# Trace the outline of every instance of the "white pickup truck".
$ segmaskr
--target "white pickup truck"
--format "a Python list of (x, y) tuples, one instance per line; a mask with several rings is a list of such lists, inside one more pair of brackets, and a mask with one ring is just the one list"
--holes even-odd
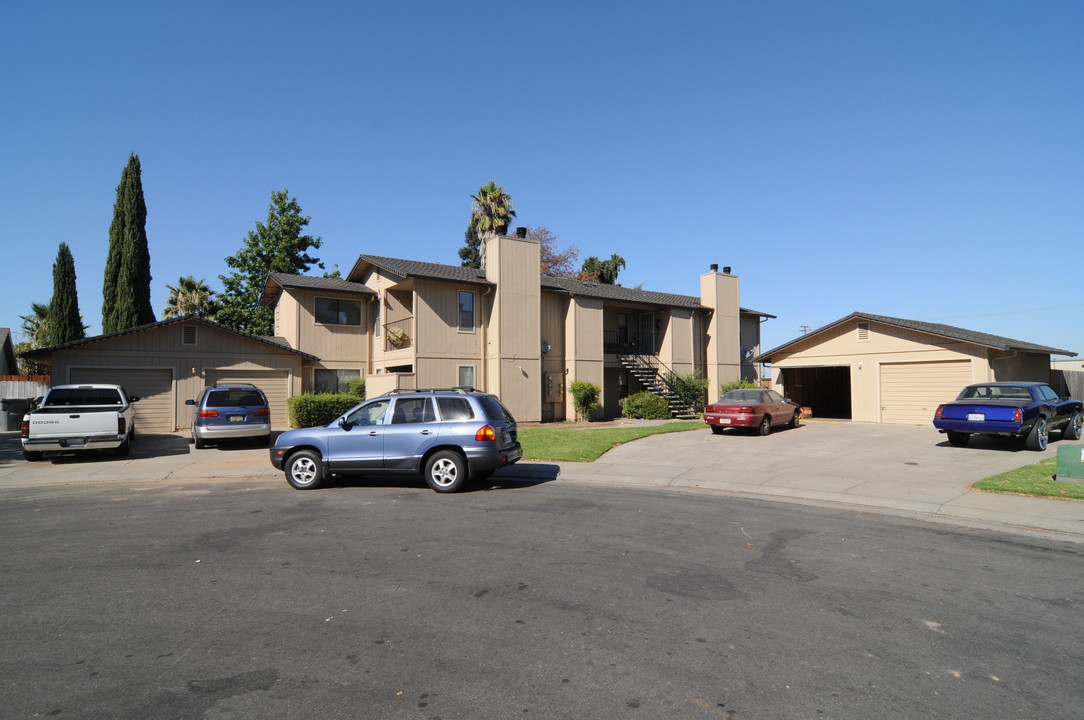
[(40, 407), (27, 413), (20, 424), (21, 440), (25, 459), (29, 461), (42, 460), (44, 452), (63, 452), (113, 449), (116, 455), (128, 455), (134, 432), (134, 412), (132, 404), (140, 399), (130, 395), (119, 385), (93, 384), (89, 385), (64, 385), (52, 387), (44, 397)]

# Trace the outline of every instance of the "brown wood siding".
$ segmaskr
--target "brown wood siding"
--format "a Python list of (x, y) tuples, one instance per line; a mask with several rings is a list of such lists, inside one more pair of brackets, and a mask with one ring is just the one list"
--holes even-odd
[(69, 384), (90, 384), (97, 383), (122, 385), (129, 394), (141, 398), (134, 405), (134, 420), (137, 430), (143, 432), (170, 432), (174, 430), (173, 408), (173, 379), (172, 370), (165, 368), (152, 368), (104, 367), (86, 368), (72, 367), (69, 372)]
[(971, 382), (971, 362), (967, 360), (907, 363), (886, 363), (881, 365), (881, 423), (924, 425), (931, 422), (938, 405), (955, 398), (961, 389)]
[[(298, 309), (297, 326), (298, 342), (295, 347), (320, 358), (324, 361), (336, 362), (347, 361), (358, 363), (366, 363), (368, 359), (368, 329), (371, 325), (368, 319), (369, 306), (365, 299), (356, 295), (328, 292), (306, 291), (297, 293)], [(344, 300), (358, 303), (360, 307), (361, 324), (356, 326), (350, 325), (328, 325), (317, 322), (315, 314), (315, 304), (318, 297)]]
[[(414, 308), (416, 343), (416, 352), (419, 357), (445, 358), (473, 356), (480, 359), (482, 331), (480, 325), (482, 314), (484, 288), (417, 280)], [(458, 328), (459, 294), (461, 290), (475, 293), (475, 324), (473, 332), (460, 332)]]

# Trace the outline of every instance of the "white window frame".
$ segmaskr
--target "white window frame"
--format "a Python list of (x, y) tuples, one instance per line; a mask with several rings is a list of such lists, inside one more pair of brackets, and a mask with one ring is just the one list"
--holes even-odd
[[(477, 370), (475, 365), (457, 365), (457, 387), (477, 387), (476, 383), (477, 377)], [(472, 380), (470, 383), (466, 383), (462, 382), (463, 378), (463, 370), (469, 370)]]

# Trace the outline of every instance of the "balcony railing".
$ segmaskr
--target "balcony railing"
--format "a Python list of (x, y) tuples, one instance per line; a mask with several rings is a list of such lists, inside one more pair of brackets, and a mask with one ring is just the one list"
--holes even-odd
[(399, 320), (384, 324), (385, 348), (385, 352), (407, 349), (413, 346), (413, 318), (406, 318)]
[(630, 334), (625, 331), (604, 331), (604, 352), (608, 354), (624, 354), (628, 353), (648, 355), (656, 355), (659, 348), (658, 343), (659, 337), (658, 333), (638, 334)]

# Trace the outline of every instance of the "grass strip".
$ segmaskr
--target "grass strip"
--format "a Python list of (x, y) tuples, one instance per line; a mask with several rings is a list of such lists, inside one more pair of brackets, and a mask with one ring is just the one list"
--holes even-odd
[(542, 427), (520, 428), (517, 434), (523, 448), (523, 459), (559, 462), (592, 462), (610, 449), (627, 442), (651, 435), (702, 429), (708, 427), (701, 421), (677, 421), (651, 426), (616, 428), (558, 428)]
[(1035, 464), (1027, 465), (974, 483), (971, 487), (978, 490), (1041, 497), (1048, 497), (1064, 499), (1084, 500), (1084, 485), (1062, 482), (1057, 482), (1052, 479), (1056, 472), (1056, 457), (1052, 457)]

